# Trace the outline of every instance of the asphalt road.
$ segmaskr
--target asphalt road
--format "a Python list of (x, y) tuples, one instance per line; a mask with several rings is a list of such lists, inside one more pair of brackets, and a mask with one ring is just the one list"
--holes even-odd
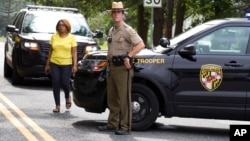
[(0, 42), (0, 120), (0, 140), (9, 141), (41, 140), (76, 141), (229, 141), (229, 128), (230, 124), (250, 124), (249, 122), (221, 120), (211, 120), (187, 118), (179, 118), (175, 117), (171, 118), (166, 118), (162, 117), (157, 119), (156, 123), (153, 127), (146, 131), (140, 132), (132, 131), (132, 135), (120, 136), (116, 135), (112, 132), (101, 132), (97, 130), (97, 125), (105, 124), (108, 115), (108, 111), (100, 114), (88, 113), (84, 111), (84, 109), (77, 107), (74, 104), (70, 110), (65, 110), (65, 102), (63, 94), (61, 92), (61, 101), (62, 105), (61, 113), (57, 114), (52, 113), (52, 109), (54, 108), (54, 103), (50, 81), (46, 80), (26, 80), (23, 85), (17, 86), (11, 86), (11, 80), (5, 79), (3, 76), (4, 44)]

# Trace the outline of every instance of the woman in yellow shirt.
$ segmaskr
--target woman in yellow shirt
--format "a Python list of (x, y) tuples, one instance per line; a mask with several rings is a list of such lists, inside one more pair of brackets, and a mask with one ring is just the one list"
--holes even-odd
[(50, 72), (52, 77), (53, 93), (56, 106), (56, 108), (52, 110), (54, 111), (52, 112), (60, 112), (60, 90), (62, 86), (62, 88), (64, 92), (66, 101), (66, 109), (68, 109), (71, 107), (70, 86), (70, 82), (71, 74), (76, 72), (77, 70), (77, 45), (75, 37), (71, 34), (70, 35), (71, 30), (71, 26), (68, 20), (64, 19), (60, 19), (62, 20), (59, 20), (56, 26), (56, 33), (52, 35), (50, 42), (50, 48), (45, 68), (45, 73), (49, 73)]

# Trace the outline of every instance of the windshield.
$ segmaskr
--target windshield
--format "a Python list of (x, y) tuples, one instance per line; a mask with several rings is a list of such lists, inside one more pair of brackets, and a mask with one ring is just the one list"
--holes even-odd
[(212, 26), (214, 25), (212, 24), (202, 24), (200, 25), (199, 25), (179, 35), (175, 37), (170, 40), (170, 46), (174, 47), (180, 42), (197, 33), (203, 30), (205, 30), (211, 27)]
[(66, 19), (70, 22), (71, 26), (71, 33), (76, 35), (85, 36), (91, 36), (91, 32), (84, 17), (78, 15), (78, 16), (73, 15), (75, 14), (61, 13), (52, 12), (48, 13), (44, 12), (43, 13), (35, 14), (32, 13), (28, 14), (25, 16), (22, 28), (22, 32), (27, 33), (55, 33), (56, 31), (56, 26), (57, 22), (61, 19)]

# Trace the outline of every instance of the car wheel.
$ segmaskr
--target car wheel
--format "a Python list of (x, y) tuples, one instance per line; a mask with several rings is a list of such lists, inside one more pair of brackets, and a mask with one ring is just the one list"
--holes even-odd
[(12, 84), (15, 85), (20, 85), (22, 83), (23, 79), (23, 77), (20, 77), (20, 76), (17, 71), (15, 67), (13, 70), (12, 79)]
[(12, 80), (12, 84), (15, 85), (20, 85), (22, 82), (24, 78), (19, 75), (17, 71), (17, 68), (15, 67), (16, 65), (15, 66), (16, 61), (15, 63), (16, 57), (15, 53), (13, 53), (13, 58), (14, 56), (13, 60), (12, 64), (13, 62), (13, 69)]
[(6, 78), (10, 78), (12, 75), (13, 70), (12, 69), (7, 63), (6, 58), (4, 60), (4, 77)]
[(132, 85), (132, 110), (133, 114), (132, 119), (132, 129), (135, 130), (145, 130), (152, 126), (156, 119), (157, 119), (159, 111), (159, 106), (157, 98), (155, 94), (151, 89), (144, 85), (135, 83), (137, 84), (135, 84)]
[(6, 78), (10, 78), (12, 75), (12, 71), (13, 71), (11, 67), (7, 64), (6, 56), (7, 48), (7, 43), (5, 43), (5, 49), (4, 62), (4, 77)]

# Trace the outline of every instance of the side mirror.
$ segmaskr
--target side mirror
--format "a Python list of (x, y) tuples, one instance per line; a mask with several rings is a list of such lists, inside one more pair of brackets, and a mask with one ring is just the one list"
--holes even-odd
[(15, 25), (7, 25), (6, 27), (6, 31), (11, 32), (18, 32), (20, 30), (16, 28)]
[(170, 45), (170, 40), (166, 38), (161, 38), (159, 42), (159, 44), (163, 47), (168, 47), (166, 46)]
[(103, 36), (103, 32), (99, 31), (101, 30), (97, 30), (93, 33), (93, 37), (96, 38), (102, 38)]
[(179, 55), (184, 58), (186, 58), (192, 61), (197, 61), (195, 60), (197, 59), (192, 56), (196, 55), (196, 49), (194, 45), (192, 44), (190, 44), (188, 45), (182, 49), (178, 51)]

